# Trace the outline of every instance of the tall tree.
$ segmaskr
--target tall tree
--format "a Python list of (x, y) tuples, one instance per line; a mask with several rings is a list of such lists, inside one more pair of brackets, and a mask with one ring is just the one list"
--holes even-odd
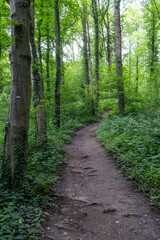
[(136, 60), (136, 88), (135, 89), (136, 93), (138, 93), (139, 81), (139, 58), (137, 55)]
[(8, 119), (6, 125), (4, 144), (4, 149), (3, 172), (3, 178), (7, 183), (8, 187), (20, 187), (21, 183), (25, 181), (25, 175), (27, 162), (28, 148), (28, 139), (29, 117), (30, 110), (31, 90), (31, 81), (30, 72), (31, 62), (29, 40), (29, 20), (30, 0), (13, 0), (9, 1), (10, 5), (10, 13), (12, 26), (11, 27), (11, 33), (13, 41), (11, 48), (10, 58), (11, 66), (11, 93), (9, 110)]
[(54, 5), (55, 23), (55, 34), (56, 52), (56, 72), (55, 89), (55, 122), (58, 128), (59, 126), (60, 128), (60, 92), (61, 74), (61, 46), (60, 33), (60, 29), (59, 12), (59, 0), (54, 0)]
[(95, 68), (96, 84), (96, 106), (98, 106), (99, 98), (99, 20), (98, 15), (97, 0), (92, 0), (92, 6), (94, 22), (95, 38)]
[(50, 34), (49, 29), (49, 24), (47, 21), (47, 25), (46, 27), (47, 33), (46, 40), (47, 44), (46, 57), (46, 72), (47, 86), (47, 91), (50, 92), (50, 41), (49, 32)]
[(116, 44), (116, 65), (117, 77), (117, 81), (118, 99), (118, 112), (119, 114), (123, 114), (125, 110), (124, 94), (124, 90), (122, 74), (122, 55), (121, 38), (121, 32), (120, 15), (120, 1), (122, 0), (115, 0), (115, 26)]
[(148, 14), (149, 19), (148, 20), (149, 25), (147, 30), (148, 32), (148, 41), (149, 55), (150, 75), (152, 92), (154, 92), (154, 94), (153, 98), (155, 99), (154, 102), (154, 106), (156, 110), (158, 103), (159, 91), (158, 80), (157, 71), (158, 65), (157, 67), (158, 59), (158, 40), (157, 42), (158, 36), (158, 32), (159, 28), (157, 28), (157, 24), (158, 20), (156, 13), (155, 4), (154, 6), (153, 1), (151, 1), (151, 9), (149, 13)]
[(150, 65), (150, 69), (151, 75), (153, 75), (155, 68), (155, 63), (156, 63), (158, 59), (157, 60), (158, 51), (157, 40), (157, 36), (156, 21), (157, 21), (156, 16), (154, 12), (151, 12), (150, 14), (149, 12), (149, 16), (151, 14), (150, 25), (148, 31), (149, 40), (148, 45), (150, 54), (149, 59)]
[(110, 44), (110, 26), (109, 11), (110, 1), (108, 0), (107, 13), (107, 24), (105, 20), (105, 24), (107, 31), (107, 54), (108, 68), (108, 72), (110, 75), (111, 69), (111, 59)]
[(84, 83), (85, 87), (87, 85), (89, 85), (89, 71), (88, 56), (87, 38), (87, 24), (86, 26), (87, 18), (87, 6), (86, 8), (85, 4), (83, 4), (83, 12), (82, 19), (83, 35), (83, 56), (84, 72), (85, 79)]
[(1, 59), (2, 47), (2, 35), (1, 37), (2, 33), (1, 34), (2, 31), (2, 26), (1, 28), (2, 24), (2, 15), (0, 11), (0, 57)]
[(94, 91), (93, 78), (92, 63), (91, 53), (90, 40), (90, 39), (89, 24), (87, 20), (87, 24), (88, 38), (88, 48), (89, 56), (90, 70), (90, 76), (91, 90), (92, 104), (92, 113), (93, 117), (95, 115), (94, 100)]
[(31, 47), (32, 59), (32, 63), (33, 89), (33, 99), (35, 111), (36, 119), (36, 138), (38, 146), (42, 146), (46, 143), (47, 139), (46, 120), (46, 115), (44, 102), (43, 85), (43, 80), (42, 75), (40, 70), (40, 66), (41, 66), (39, 62), (36, 44), (35, 41), (34, 31), (35, 27), (34, 20), (34, 0), (31, 0), (30, 15), (30, 39)]

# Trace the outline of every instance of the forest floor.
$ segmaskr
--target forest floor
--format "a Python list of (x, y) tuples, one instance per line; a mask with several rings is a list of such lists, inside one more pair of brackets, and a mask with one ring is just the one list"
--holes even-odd
[(160, 240), (160, 213), (150, 202), (149, 198), (137, 190), (134, 181), (128, 181), (122, 172), (118, 169), (116, 162), (106, 151), (96, 138), (95, 132), (97, 128), (98, 124), (92, 124), (80, 130), (79, 130), (73, 138), (72, 142), (67, 146), (66, 151), (68, 158), (61, 177), (55, 186), (53, 186), (53, 190), (58, 207), (53, 207), (47, 211), (48, 215), (44, 224), (44, 231), (41, 240), (154, 240)]

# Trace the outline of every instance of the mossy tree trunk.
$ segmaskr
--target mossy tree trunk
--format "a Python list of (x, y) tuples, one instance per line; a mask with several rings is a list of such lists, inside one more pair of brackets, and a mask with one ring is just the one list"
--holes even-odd
[(85, 5), (83, 5), (83, 11), (82, 20), (83, 36), (83, 58), (84, 74), (84, 83), (85, 91), (88, 92), (88, 88), (87, 87), (89, 84), (89, 70), (88, 55), (87, 39), (87, 24), (86, 26), (87, 18), (87, 9)]
[(61, 74), (61, 48), (60, 31), (59, 13), (59, 7), (58, 0), (54, 0), (54, 4), (55, 22), (55, 33), (56, 51), (56, 73), (55, 90), (55, 124), (58, 126), (56, 127), (60, 127), (60, 92)]
[(92, 62), (91, 54), (90, 39), (89, 24), (87, 20), (87, 24), (88, 38), (88, 47), (89, 57), (90, 71), (90, 76), (91, 90), (92, 104), (92, 114), (94, 117), (95, 113), (94, 100), (94, 88), (93, 77)]
[(135, 87), (136, 95), (138, 93), (139, 81), (139, 58), (137, 55), (136, 60), (136, 89)]
[(1, 31), (2, 19), (2, 15), (0, 11), (0, 57), (1, 59), (2, 51), (2, 42)]
[(116, 66), (117, 78), (117, 82), (118, 100), (118, 111), (119, 115), (123, 114), (125, 110), (124, 94), (124, 90), (122, 74), (122, 55), (121, 38), (121, 32), (120, 15), (120, 1), (122, 0), (115, 0), (115, 27), (116, 45)]
[(27, 167), (28, 147), (28, 139), (29, 117), (30, 110), (31, 90), (31, 77), (30, 72), (31, 62), (29, 40), (29, 20), (30, 0), (13, 0), (8, 3), (10, 3), (11, 27), (11, 34), (13, 41), (11, 48), (10, 58), (11, 66), (11, 92), (9, 110), (8, 119), (6, 125), (5, 137), (4, 142), (4, 156), (2, 170), (2, 178), (6, 183), (8, 187), (13, 188), (20, 187), (25, 180), (25, 175)]
[(43, 79), (43, 74), (42, 61), (42, 57), (41, 42), (41, 22), (43, 21), (41, 21), (39, 22), (37, 28), (38, 26), (38, 52), (39, 58), (40, 68), (40, 72)]
[(107, 14), (107, 24), (104, 18), (104, 21), (107, 32), (107, 56), (108, 68), (108, 72), (110, 75), (111, 69), (111, 52), (110, 47), (111, 49), (110, 44), (110, 24), (109, 13), (110, 1), (108, 0), (107, 12), (106, 16)]
[(95, 68), (96, 84), (96, 101), (95, 103), (98, 108), (99, 96), (99, 19), (98, 15), (97, 0), (92, 0), (92, 6), (94, 22), (95, 38)]
[(37, 50), (35, 42), (34, 31), (35, 26), (34, 23), (34, 0), (31, 1), (30, 14), (30, 39), (32, 58), (32, 64), (33, 92), (33, 99), (35, 111), (36, 127), (36, 135), (37, 145), (40, 146), (44, 146), (47, 141), (47, 137), (46, 120), (46, 116), (44, 100), (43, 91), (43, 79), (40, 70), (40, 63), (39, 63)]
[(49, 27), (49, 23), (47, 22), (46, 30), (47, 30), (46, 42), (47, 42), (46, 57), (46, 72), (47, 86), (47, 92), (50, 92), (50, 38), (49, 33), (50, 35)]

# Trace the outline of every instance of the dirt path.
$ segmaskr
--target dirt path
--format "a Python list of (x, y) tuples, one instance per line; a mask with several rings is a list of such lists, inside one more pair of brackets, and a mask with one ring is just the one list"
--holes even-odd
[(55, 187), (55, 190), (57, 195), (56, 199), (60, 205), (59, 210), (52, 209), (49, 211), (50, 215), (45, 225), (46, 229), (42, 238), (44, 240), (118, 240), (160, 240), (160, 213), (150, 205), (149, 199), (139, 192), (135, 190), (134, 183), (126, 180), (116, 168), (114, 159), (109, 156), (95, 137), (96, 124), (92, 124), (77, 132), (71, 143), (67, 148), (68, 161), (64, 171), (63, 179), (62, 177)]

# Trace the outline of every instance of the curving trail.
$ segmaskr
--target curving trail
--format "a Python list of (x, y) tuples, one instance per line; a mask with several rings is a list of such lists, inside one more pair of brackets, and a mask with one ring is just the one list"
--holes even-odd
[(114, 159), (109, 155), (97, 140), (95, 136), (95, 131), (97, 127), (97, 124), (92, 124), (77, 132), (72, 141), (67, 147), (66, 152), (68, 156), (68, 160), (64, 170), (63, 176), (58, 182), (54, 189), (56, 196), (55, 198), (59, 206), (59, 209), (53, 208), (49, 210), (49, 215), (45, 223), (45, 230), (41, 239), (46, 240), (118, 240), (160, 240), (160, 214), (150, 203), (149, 199), (141, 193), (137, 191), (132, 181), (127, 181), (121, 173), (116, 168)]

